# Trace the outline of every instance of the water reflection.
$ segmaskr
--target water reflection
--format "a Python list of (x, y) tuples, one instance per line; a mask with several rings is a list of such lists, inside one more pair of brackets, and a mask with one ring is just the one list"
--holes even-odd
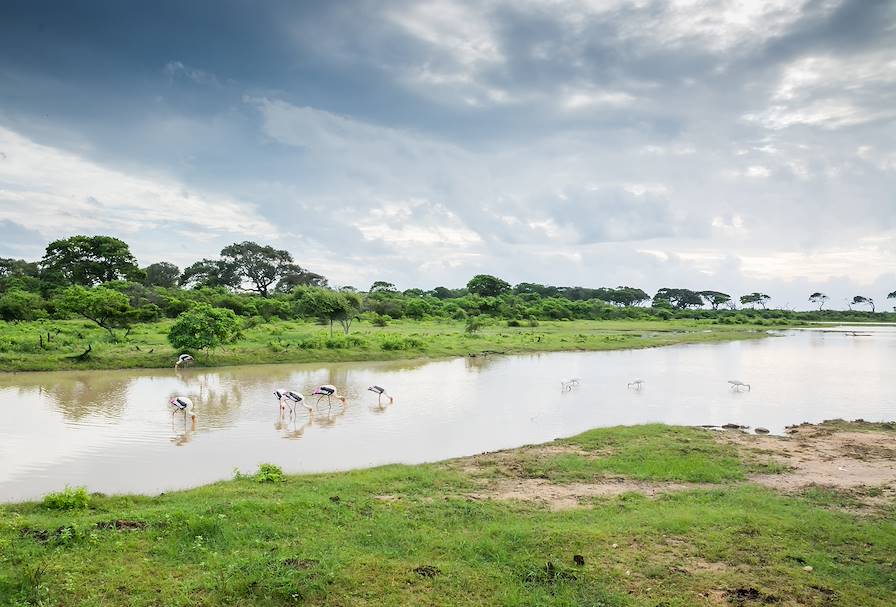
[[(692, 425), (734, 422), (781, 431), (786, 424), (834, 418), (896, 419), (896, 400), (888, 384), (896, 358), (896, 329), (862, 328), (863, 338), (844, 332), (791, 332), (765, 340), (629, 351), (465, 357), (450, 360), (316, 365), (271, 365), (210, 369), (68, 372), (0, 375), (0, 499), (35, 497), (70, 484), (106, 492), (170, 490), (228, 477), (234, 467), (249, 471), (265, 460), (291, 471), (321, 471), (399, 462), (420, 462), (542, 441), (599, 426), (657, 421)], [(306, 394), (313, 410), (282, 414), (273, 392), (280, 387)], [(181, 416), (170, 416), (169, 397), (191, 397), (198, 417), (195, 428)], [(322, 384), (334, 384), (348, 401), (316, 404), (310, 394)], [(381, 385), (396, 396), (394, 405), (367, 390), (370, 385)], [(726, 382), (734, 377), (752, 385), (752, 390), (733, 391)], [(579, 377), (579, 387), (563, 392), (560, 381)], [(634, 377), (645, 380), (638, 390), (628, 386)]]

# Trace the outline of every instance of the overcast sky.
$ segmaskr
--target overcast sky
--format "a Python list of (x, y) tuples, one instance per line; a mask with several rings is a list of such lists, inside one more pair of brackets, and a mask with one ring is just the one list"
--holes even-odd
[(536, 0), (449, 2), (50, 2), (6, 0), (0, 4), (0, 256), (39, 258), (48, 240), (78, 233), (116, 235), (129, 243), (142, 265), (165, 259), (183, 266), (246, 239), (289, 249), (300, 264), (329, 277), (332, 283), (366, 288), (374, 279), (389, 280), (403, 287), (461, 286), (473, 273), (494, 273), (508, 280), (589, 286), (685, 287), (741, 293), (764, 289), (778, 306), (803, 307), (810, 291), (827, 291), (835, 308), (856, 293), (883, 301), (896, 286), (896, 5), (891, 0)]

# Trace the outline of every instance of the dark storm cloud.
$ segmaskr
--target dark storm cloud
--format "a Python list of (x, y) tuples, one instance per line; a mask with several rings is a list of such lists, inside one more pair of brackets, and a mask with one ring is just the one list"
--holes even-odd
[[(6, 221), (0, 256), (68, 230), (110, 230), (127, 238), (147, 261), (166, 257), (165, 237), (178, 240), (179, 261), (213, 254), (229, 240), (251, 238), (292, 249), (304, 263), (343, 283), (385, 278), (401, 283), (456, 284), (475, 271), (499, 271), (509, 279), (586, 284), (637, 283), (648, 289), (680, 282), (756, 280), (786, 292), (788, 281), (845, 281), (843, 260), (855, 260), (852, 279), (869, 284), (896, 270), (896, 62), (896, 4), (879, 0), (788, 0), (696, 2), (555, 0), (463, 2), (267, 2), (261, 5), (236, 1), (140, 4), (115, 2), (6, 2), (0, 5), (0, 153), (0, 221)], [(27, 205), (34, 232), (16, 246), (8, 222), (20, 225)]]

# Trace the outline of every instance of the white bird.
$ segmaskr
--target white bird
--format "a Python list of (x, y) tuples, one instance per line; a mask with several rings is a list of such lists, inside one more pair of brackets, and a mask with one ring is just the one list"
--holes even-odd
[(562, 391), (571, 391), (574, 387), (578, 387), (580, 380), (577, 378), (571, 378), (565, 381), (561, 381), (561, 385)]
[(317, 395), (318, 397), (316, 404), (320, 402), (323, 397), (327, 397), (328, 402), (331, 406), (331, 398), (338, 398), (343, 404), (346, 402), (346, 398), (338, 394), (335, 386), (327, 384), (320, 386), (312, 392), (312, 395)]
[(751, 391), (751, 385), (738, 380), (727, 380), (733, 390), (739, 391), (740, 389), (745, 387), (749, 391)]
[(175, 369), (179, 369), (183, 365), (190, 364), (194, 362), (194, 358), (188, 354), (181, 354), (176, 361), (174, 367)]
[(367, 390), (378, 394), (378, 403), (381, 404), (381, 399), (384, 394), (389, 400), (390, 404), (394, 402), (393, 397), (387, 393), (385, 389), (380, 386), (374, 385), (367, 388)]
[(644, 381), (643, 379), (636, 379), (626, 385), (628, 388), (632, 388), (638, 390), (642, 388)]
[(279, 389), (273, 392), (279, 403), (281, 412), (288, 406), (293, 413), (295, 405), (300, 404), (310, 411), (311, 407), (305, 403), (305, 397), (300, 393), (291, 390)]
[(195, 426), (196, 417), (197, 417), (194, 411), (194, 404), (190, 398), (183, 396), (178, 396), (170, 399), (169, 404), (173, 406), (172, 417), (178, 412), (182, 412), (185, 417), (189, 416)]

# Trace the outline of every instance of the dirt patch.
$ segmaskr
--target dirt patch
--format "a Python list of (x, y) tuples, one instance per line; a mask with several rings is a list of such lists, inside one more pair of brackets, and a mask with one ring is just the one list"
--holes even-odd
[(557, 484), (541, 478), (511, 478), (497, 480), (481, 491), (469, 494), (471, 499), (488, 499), (530, 501), (545, 504), (550, 510), (557, 511), (578, 507), (591, 498), (598, 497), (611, 497), (631, 492), (635, 492), (651, 497), (655, 497), (663, 493), (712, 487), (717, 485), (694, 483), (680, 483), (635, 481), (622, 478), (611, 478), (591, 483), (579, 483)]
[(598, 457), (606, 454), (601, 452), (583, 450), (575, 446), (552, 443), (542, 445), (534, 445), (517, 448), (484, 453), (451, 461), (449, 465), (475, 477), (480, 477), (484, 475), (518, 478), (527, 476), (524, 465), (528, 461), (560, 455), (575, 455), (583, 457)]
[(881, 430), (852, 431), (842, 426), (829, 427), (823, 424), (799, 426), (790, 430), (790, 435), (785, 437), (748, 435), (740, 432), (720, 432), (717, 439), (736, 445), (742, 452), (765, 457), (785, 466), (789, 470), (780, 474), (761, 474), (752, 476), (750, 480), (771, 488), (790, 493), (796, 493), (811, 487), (825, 487), (845, 492), (867, 506), (878, 507), (891, 503), (896, 494), (896, 432)]

